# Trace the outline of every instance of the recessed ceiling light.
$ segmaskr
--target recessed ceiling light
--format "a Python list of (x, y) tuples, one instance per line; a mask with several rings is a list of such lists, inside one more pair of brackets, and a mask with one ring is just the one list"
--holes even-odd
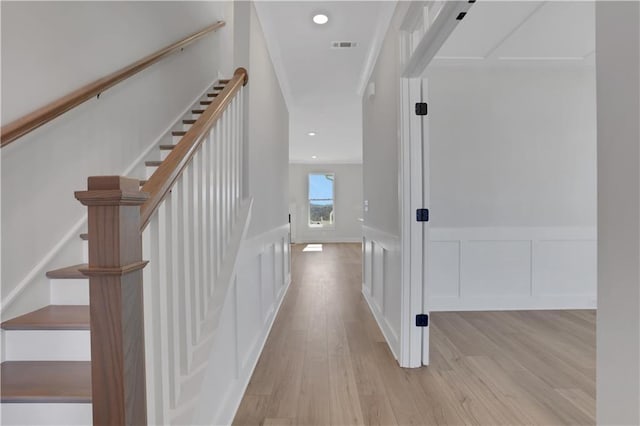
[(313, 154), (312, 159), (317, 159), (317, 157), (318, 156), (314, 155)]
[(317, 134), (314, 132), (310, 132), (309, 131), (308, 136), (314, 136)]
[(323, 25), (327, 23), (328, 21), (328, 16), (324, 14), (317, 14), (313, 16), (313, 22), (319, 25)]

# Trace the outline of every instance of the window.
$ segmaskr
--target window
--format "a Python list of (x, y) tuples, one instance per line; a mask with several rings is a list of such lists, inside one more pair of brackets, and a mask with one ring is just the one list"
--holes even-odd
[(309, 226), (315, 228), (329, 227), (334, 225), (335, 221), (334, 206), (334, 174), (320, 173), (309, 174), (308, 183), (309, 213)]

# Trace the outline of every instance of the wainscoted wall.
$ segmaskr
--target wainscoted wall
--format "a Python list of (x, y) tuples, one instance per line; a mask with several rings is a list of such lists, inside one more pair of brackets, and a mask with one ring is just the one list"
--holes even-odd
[(363, 294), (396, 359), (399, 357), (401, 300), (400, 237), (383, 232), (363, 225)]
[(597, 297), (597, 241), (596, 230), (592, 228), (431, 228), (428, 256), (428, 285), (425, 299), (430, 311), (465, 310), (552, 309), (595, 308)]
[(201, 387), (201, 394), (195, 416), (189, 422), (195, 424), (230, 424), (238, 407), (290, 282), (290, 261), (289, 224), (249, 239), (243, 242), (235, 268), (235, 276), (227, 293), (209, 362), (209, 367)]

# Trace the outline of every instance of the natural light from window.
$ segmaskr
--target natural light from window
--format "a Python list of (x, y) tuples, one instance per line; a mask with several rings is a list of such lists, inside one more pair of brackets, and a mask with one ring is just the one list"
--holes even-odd
[(323, 245), (321, 244), (307, 244), (305, 248), (304, 247), (303, 252), (322, 252), (323, 250)]
[(334, 205), (334, 190), (335, 178), (334, 174), (328, 173), (310, 173), (308, 179), (309, 222), (308, 225), (312, 228), (321, 228), (333, 226), (335, 222)]

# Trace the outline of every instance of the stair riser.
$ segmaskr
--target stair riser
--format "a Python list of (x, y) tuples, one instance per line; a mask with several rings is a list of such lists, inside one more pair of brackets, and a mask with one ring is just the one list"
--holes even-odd
[(161, 155), (161, 160), (164, 161), (171, 152), (171, 150), (162, 150), (160, 151)]
[(2, 403), (2, 416), (1, 420), (3, 425), (28, 426), (51, 426), (55, 425), (74, 426), (84, 426), (93, 424), (91, 404), (32, 403), (26, 404), (22, 403)]
[(158, 167), (152, 166), (146, 166), (146, 175), (145, 175), (147, 180), (151, 178), (152, 174), (154, 173), (157, 168)]
[(89, 250), (88, 245), (88, 240), (82, 240), (82, 258), (83, 263), (87, 263), (88, 265), (88, 254)]
[(89, 305), (89, 279), (50, 279), (51, 304), (56, 305)]
[(90, 330), (6, 330), (3, 332), (4, 338), (5, 357), (4, 361), (90, 361)]

